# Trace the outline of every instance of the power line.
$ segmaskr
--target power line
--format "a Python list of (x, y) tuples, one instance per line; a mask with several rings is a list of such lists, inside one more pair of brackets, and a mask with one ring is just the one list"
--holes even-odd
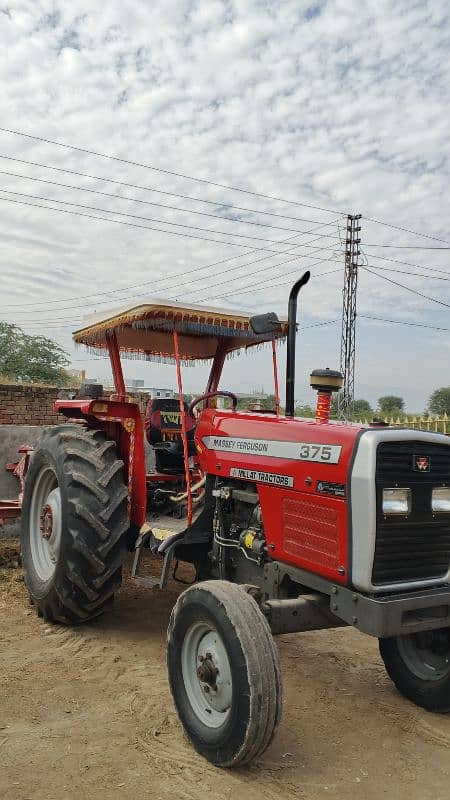
[(103, 153), (57, 141), (29, 134), (0, 126), (0, 131), (4, 132), (67, 149), (129, 165), (138, 167), (196, 182), (228, 190), (242, 193), (278, 202), (304, 207), (310, 208), (328, 213), (339, 214), (343, 212), (297, 201), (289, 200), (281, 197), (269, 195), (242, 188), (224, 184), (206, 179), (196, 177), (170, 170), (108, 154)]
[[(258, 292), (267, 289), (277, 288), (279, 286), (283, 286), (291, 283), (292, 278), (287, 281), (273, 285), (263, 285), (260, 289), (256, 288), (259, 284), (252, 283), (251, 286), (246, 285), (241, 290), (239, 287), (227, 293), (217, 294), (210, 296), (201, 298), (202, 302), (214, 299), (232, 296), (236, 294), (244, 294), (248, 292)], [(64, 326), (55, 326), (58, 328), (67, 329), (67, 326), (80, 324), (83, 320), (79, 317), (69, 320), (64, 317), (53, 317), (46, 321), (38, 317), (36, 320), (28, 318), (22, 321), (22, 324), (28, 324), (41, 325), (46, 328), (51, 329), (55, 327), (47, 324), (53, 320), (62, 321), (66, 322)], [(317, 278), (342, 271), (338, 269), (312, 276)], [(323, 259), (310, 266), (317, 266), (318, 264), (331, 259)], [(298, 274), (296, 270), (286, 275), (291, 275)], [(260, 282), (265, 284), (265, 281)]]
[[(67, 205), (108, 214), (113, 214), (133, 219), (176, 227), (185, 228), (191, 230), (198, 230), (205, 233), (217, 234), (223, 236), (230, 236), (275, 244), (278, 243), (277, 240), (271, 239), (233, 232), (231, 233), (219, 230), (199, 227), (194, 225), (177, 222), (173, 222), (158, 218), (147, 217), (126, 212), (112, 210), (66, 200), (60, 200), (55, 198), (33, 195), (1, 188), (0, 191), (4, 193), (29, 199), (55, 203), (61, 205)], [(302, 231), (295, 230), (294, 233), (301, 234)], [(292, 229), (284, 229), (287, 230), (292, 232)], [(225, 240), (224, 244), (228, 244)]]
[(445, 302), (429, 296), (421, 292), (396, 281), (384, 275), (381, 275), (368, 267), (364, 265), (363, 269), (371, 274), (399, 287), (404, 289), (409, 292), (430, 301), (446, 307), (450, 308), (450, 304)]
[(410, 245), (369, 243), (365, 246), (370, 247), (384, 248), (399, 249), (426, 250), (441, 251), (446, 251), (450, 250), (450, 246), (441, 247), (437, 246)]
[[(238, 294), (245, 293), (246, 290), (256, 290), (256, 288), (262, 284), (266, 285), (262, 288), (272, 288), (272, 285), (266, 283), (269, 278), (266, 278), (261, 281), (255, 283), (252, 279), (252, 285), (247, 284), (229, 292), (231, 294)], [(307, 265), (310, 268), (330, 260), (335, 260), (328, 258), (323, 258)], [(214, 297), (223, 297), (229, 295), (218, 295), (216, 294), (211, 296), (201, 298), (202, 301), (207, 300), (214, 299)], [(212, 288), (216, 288), (221, 285), (228, 285), (228, 281), (226, 280), (219, 283), (220, 284), (215, 284)], [(284, 277), (295, 274), (298, 275), (298, 269), (287, 273)], [(201, 290), (197, 289), (196, 291), (203, 291), (203, 289)], [(273, 276), (273, 278), (282, 276)], [(253, 274), (257, 274), (256, 270)], [(320, 277), (320, 275), (312, 277)]]
[[(309, 208), (327, 213), (344, 213), (337, 210), (271, 195), (258, 192), (201, 178), (139, 162), (73, 145), (11, 129), (0, 127), (0, 131), (49, 144), (82, 153), (153, 171), (174, 176), (199, 183), (246, 194), (277, 202)], [(444, 242), (449, 245), (447, 241), (434, 236), (398, 226), (367, 216), (367, 220), (377, 224), (383, 225), (415, 235)], [(450, 246), (445, 248), (433, 248), (417, 247), (405, 245), (401, 249), (450, 249)], [(396, 247), (396, 245), (385, 245), (377, 244), (368, 246), (387, 247)]]
[[(254, 270), (253, 275), (268, 269), (274, 269), (301, 258), (305, 258), (306, 255), (311, 256), (315, 252), (320, 251), (323, 247), (316, 247), (312, 253), (304, 254), (296, 253), (288, 259), (266, 267), (261, 270)], [(237, 270), (241, 270), (246, 267), (272, 258), (272, 256), (264, 256), (241, 265), (239, 264), (224, 271), (228, 274)], [(183, 277), (194, 272), (196, 273), (200, 271), (222, 262), (216, 262), (211, 265), (205, 265), (202, 267), (196, 267), (190, 270), (186, 270), (182, 273), (180, 273), (170, 276), (169, 280), (179, 277)], [(141, 286), (148, 285), (148, 283), (154, 283), (154, 278), (150, 281), (149, 281), (129, 287), (125, 287), (120, 290), (112, 290), (109, 292), (100, 292), (99, 295), (110, 294), (118, 291), (125, 292), (129, 291), (134, 288), (138, 288)], [(117, 301), (120, 302), (137, 297), (147, 296), (147, 293), (138, 293), (134, 295), (117, 298)], [(59, 307), (57, 311), (70, 310), (80, 308), (85, 308), (87, 304), (85, 303), (80, 306), (75, 306)], [(187, 284), (197, 283), (206, 280), (208, 276), (206, 275), (187, 281)], [(97, 305), (104, 305), (110, 302), (108, 301), (98, 301), (94, 300), (88, 304)], [(168, 286), (167, 286), (163, 287), (163, 292), (179, 286), (177, 282)], [(75, 300), (88, 299), (94, 297), (92, 293), (83, 297), (73, 298), (69, 298)], [(291, 248), (302, 246), (302, 243), (296, 243), (291, 245), (284, 253), (288, 253)], [(24, 311), (16, 311), (15, 314), (28, 314), (31, 312), (23, 310)], [(308, 244), (311, 244), (322, 236), (318, 236), (308, 242)], [(312, 230), (303, 234), (305, 235), (315, 232)], [(222, 263), (229, 260), (232, 259), (223, 259)], [(44, 304), (48, 307), (48, 302)], [(162, 288), (160, 284), (158, 288)], [(191, 293), (189, 289), (187, 293)], [(32, 313), (37, 309), (33, 309)]]
[[(6, 171), (0, 170), (0, 174), (32, 181), (47, 184), (61, 188), (90, 193), (98, 195), (116, 200), (137, 203), (189, 214), (195, 214), (215, 219), (234, 224), (250, 225), (284, 231), (302, 234), (301, 230), (251, 220), (235, 219), (217, 214), (165, 204), (129, 197), (130, 196), (117, 195), (106, 192), (85, 187), (81, 187), (41, 178), (37, 178)], [(153, 220), (167, 224), (173, 224), (178, 225), (178, 223), (167, 222), (164, 220)], [(336, 237), (329, 234), (328, 238), (336, 239)], [(108, 213), (115, 213), (122, 214), (122, 212), (111, 211)], [(53, 202), (66, 202), (57, 200), (50, 199)], [(228, 235), (239, 235), (237, 234), (229, 234), (225, 232), (219, 232)], [(9, 191), (4, 189), (0, 188), (0, 191)]]
[(369, 217), (364, 217), (365, 220), (374, 223), (388, 227), (397, 230), (421, 237), (433, 240), (442, 242), (446, 244), (450, 244), (448, 241), (439, 237), (421, 232), (416, 231), (405, 227), (394, 225), (391, 223)]
[[(150, 230), (164, 233), (169, 235), (211, 242), (227, 246), (242, 247), (268, 252), (280, 255), (282, 252), (268, 248), (260, 247), (239, 242), (235, 242), (212, 239), (212, 238), (169, 230), (153, 226), (142, 225), (121, 220), (111, 219), (106, 218), (96, 215), (88, 214), (67, 209), (56, 208), (36, 203), (30, 203), (26, 201), (20, 201), (9, 198), (0, 197), (0, 201), (53, 211), (87, 218), (105, 222), (123, 225), (137, 229)], [(61, 202), (45, 198), (42, 198), (49, 202)], [(120, 216), (122, 212), (111, 212), (104, 210), (108, 213), (115, 213)], [(80, 206), (80, 204), (66, 203), (67, 204)], [(194, 227), (192, 226), (182, 226), (185, 227)], [(235, 235), (233, 234), (223, 234), (226, 235)], [(256, 238), (254, 237), (245, 237), (248, 238)]]
[[(270, 265), (258, 270), (253, 270), (253, 276), (268, 269), (273, 269), (301, 258), (305, 258), (308, 256), (297, 254), (286, 260), (275, 265)], [(132, 301), (142, 297), (147, 297), (147, 293), (137, 293), (119, 299), (121, 302), (128, 301)], [(85, 302), (84, 304), (65, 307), (59, 307), (56, 311), (66, 311), (82, 309), (86, 309), (87, 304)], [(205, 287), (200, 287), (191, 290), (187, 290), (183, 286), (183, 294), (191, 294), (205, 291)], [(228, 278), (223, 281), (210, 285), (210, 288), (214, 288), (225, 284), (229, 285), (231, 279)], [(107, 304), (110, 301), (103, 301), (97, 302), (92, 300), (92, 305), (99, 306)], [(309, 266), (314, 266), (330, 259), (320, 259), (316, 262), (314, 262)], [(42, 320), (43, 322), (42, 314), (40, 317), (36, 318), (38, 322)], [(26, 317), (32, 322), (34, 318)], [(323, 248), (316, 248), (317, 252)], [(198, 280), (206, 280), (206, 278), (201, 278)], [(64, 319), (64, 317), (59, 317), (56, 319)], [(252, 285), (257, 286), (259, 283), (253, 284)], [(231, 269), (236, 269), (240, 267), (235, 267)], [(287, 273), (291, 275), (295, 273)], [(194, 279), (191, 283), (195, 283)], [(165, 287), (169, 289), (173, 287)], [(28, 312), (20, 312), (24, 314)], [(54, 317), (49, 318), (54, 320)], [(309, 256), (313, 254), (308, 254)]]
[(378, 260), (385, 261), (390, 263), (394, 263), (419, 269), (427, 270), (441, 273), (446, 275), (450, 274), (449, 270), (443, 270), (437, 267), (418, 264), (412, 263), (397, 259), (390, 258), (385, 256), (379, 256), (375, 254), (371, 253), (366, 253), (364, 250), (364, 254), (367, 259), (369, 257)]
[[(0, 131), (67, 149), (137, 167), (220, 188), (230, 191), (234, 191), (269, 200), (286, 204), (309, 208), (327, 213), (340, 214), (346, 213), (337, 210), (271, 195), (225, 184), (163, 168), (88, 149), (77, 146), (4, 127), (0, 127)], [(376, 244), (368, 246), (385, 247), (401, 247), (401, 249), (450, 249), (450, 245), (448, 241), (432, 235), (419, 232), (367, 216), (368, 221), (429, 239), (443, 242), (449, 246), (445, 248), (439, 248), (403, 245), (405, 246)], [(55, 167), (49, 167), (45, 165), (5, 156), (0, 156), (13, 160), (53, 169), (62, 169)], [(62, 170), (76, 174), (83, 174), (68, 170)], [(173, 193), (168, 193), (174, 196), (183, 196)], [(202, 202), (215, 202), (213, 201), (199, 200)], [(100, 180), (109, 180), (102, 178), (96, 178)], [(270, 212), (258, 212), (262, 213), (272, 213)], [(156, 188), (151, 191), (158, 191)], [(187, 197), (187, 199), (197, 199)]]
[(421, 323), (409, 322), (401, 320), (395, 320), (369, 315), (359, 314), (358, 317), (361, 318), (378, 321), (390, 324), (417, 327), (446, 332), (450, 330), (450, 328), (448, 328)]
[[(381, 322), (391, 325), (401, 325), (409, 327), (415, 327), (444, 332), (450, 332), (450, 328), (425, 324), (427, 323), (410, 322), (402, 320), (389, 319), (372, 315), (358, 314), (358, 318)], [(335, 319), (300, 327), (300, 330), (340, 323), (340, 318), (335, 318)], [(54, 330), (67, 330), (67, 325), (60, 325), (56, 326), (49, 326), (49, 329)], [(67, 324), (77, 324), (80, 320), (70, 320)], [(315, 277), (322, 277), (323, 275), (332, 274), (328, 272)], [(334, 270), (330, 272), (340, 272), (340, 270)], [(92, 360), (90, 359), (76, 359), (79, 360)], [(273, 287), (265, 287), (269, 289)], [(278, 284), (281, 285), (285, 285), (286, 281), (284, 284)]]
[[(154, 187), (150, 187), (118, 180), (110, 177), (100, 176), (38, 162), (31, 161), (10, 156), (4, 154), (0, 154), (1, 159), (7, 160), (31, 166), (36, 166), (45, 169), (108, 183), (124, 187), (136, 189), (140, 191), (152, 192), (164, 195), (192, 201), (217, 207), (224, 206), (235, 211), (242, 211), (267, 216), (299, 222), (304, 222), (309, 224), (322, 222), (319, 220), (292, 216), (271, 211), (238, 206), (227, 201), (211, 200), (174, 192)], [(39, 178), (30, 178), (30, 180), (42, 180)]]
[(424, 273), (420, 273), (403, 270), (396, 269), (391, 267), (383, 267), (377, 265), (376, 268), (378, 270), (393, 272), (396, 274), (408, 275), (426, 278), (432, 280), (450, 281), (450, 276), (448, 277), (432, 275)]
[[(269, 284), (262, 286), (259, 288), (254, 288), (253, 286), (238, 290), (238, 289), (233, 291), (226, 294), (216, 295), (220, 298), (233, 296), (237, 294), (242, 294), (254, 292), (254, 293), (258, 292), (272, 289), (288, 285), (290, 285), (292, 281), (292, 277), (290, 280), (275, 284)], [(342, 272), (341, 268), (337, 268), (311, 277), (323, 277), (328, 275)], [(211, 297), (207, 297), (203, 300), (208, 300), (212, 299)]]
[[(52, 320), (56, 319), (61, 320), (65, 320), (65, 317), (57, 317), (43, 318), (41, 314), (39, 317), (35, 318), (27, 316), (24, 320), (18, 320), (24, 322), (40, 322), (44, 323), (47, 320)], [(147, 297), (147, 294), (137, 293), (137, 294), (121, 298), (122, 301), (134, 301), (141, 297)], [(57, 311), (66, 311), (82, 309), (86, 309), (86, 302), (85, 304), (63, 308), (58, 308)], [(308, 266), (316, 266), (327, 261), (334, 260), (329, 258), (321, 258)], [(184, 294), (191, 294), (195, 292), (201, 292), (205, 291), (205, 287), (199, 287), (199, 288), (189, 291), (182, 290)], [(281, 266), (292, 261), (296, 260), (301, 256), (295, 255), (289, 259), (273, 267)], [(222, 285), (229, 285), (229, 280), (227, 279), (216, 284), (212, 284), (211, 288), (219, 287)], [(262, 269), (253, 271), (253, 275), (257, 274), (271, 268), (270, 266)], [(214, 297), (222, 297), (227, 295), (215, 295), (206, 298), (202, 298), (202, 300), (214, 299)], [(97, 306), (108, 304), (108, 301), (102, 301), (95, 304)], [(232, 294), (240, 293), (240, 288), (236, 287)], [(297, 270), (287, 273), (287, 275), (292, 275), (297, 274)], [(252, 282), (251, 286), (256, 287), (260, 284)], [(243, 289), (247, 289), (248, 284), (244, 284)], [(267, 278), (265, 278), (261, 283), (267, 282)]]
[[(400, 325), (410, 327), (415, 327), (444, 332), (450, 332), (450, 328), (423, 323), (392, 319), (372, 315), (362, 314), (358, 314), (358, 318), (365, 319), (378, 322), (382, 322), (391, 325)], [(336, 318), (331, 320), (327, 320), (322, 322), (300, 327), (300, 330), (340, 323), (340, 318)], [(50, 330), (67, 330), (67, 325), (71, 324), (79, 324), (79, 319), (74, 320), (69, 320), (66, 325), (50, 326), (46, 326)], [(342, 270), (333, 270), (329, 272), (323, 273), (315, 277), (322, 277), (322, 276), (341, 271)], [(77, 360), (81, 361), (90, 360), (99, 360), (100, 356), (96, 359), (71, 359), (71, 361)], [(286, 285), (287, 281), (277, 285)], [(266, 288), (274, 288), (272, 287), (263, 287)]]
[[(205, 265), (197, 265), (191, 269), (176, 273), (170, 276), (169, 280), (195, 273), (218, 266), (231, 261), (249, 256), (258, 250), (252, 250), (250, 252), (227, 257)], [(155, 277), (150, 280), (121, 288), (105, 291), (97, 292), (97, 296), (111, 295), (120, 292), (125, 292), (137, 288), (148, 285), (155, 282)], [(53, 300), (52, 303), (61, 303), (87, 299), (95, 296), (91, 293), (85, 295), (68, 298), (64, 298), (57, 300)], [(233, 270), (243, 268), (265, 260), (271, 259), (273, 255), (265, 255), (244, 264), (236, 266)], [(9, 307), (18, 308), (27, 308), (31, 306), (39, 306), (43, 305), (48, 306), (48, 300), (46, 301), (21, 304), (8, 304)], [(302, 247), (302, 242), (289, 245), (283, 254), (285, 254), (298, 247)], [(318, 229), (336, 224), (337, 220), (327, 223), (322, 223), (318, 224)], [(280, 244), (288, 244), (292, 239), (297, 238), (297, 234), (277, 243)], [(301, 235), (308, 235), (317, 232), (314, 228), (306, 231)], [(289, 262), (283, 262), (272, 266), (276, 267)], [(157, 284), (161, 289), (161, 281)], [(310, 244), (316, 240), (314, 239), (309, 242)], [(167, 283), (164, 279), (162, 282)]]

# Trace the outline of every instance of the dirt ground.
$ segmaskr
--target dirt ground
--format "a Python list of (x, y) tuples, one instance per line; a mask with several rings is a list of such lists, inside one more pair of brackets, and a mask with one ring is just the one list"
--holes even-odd
[(214, 768), (196, 754), (182, 734), (168, 688), (165, 663), (165, 632), (170, 610), (180, 588), (174, 583), (166, 593), (140, 589), (126, 581), (113, 610), (93, 624), (73, 629), (51, 626), (38, 619), (28, 603), (14, 543), (0, 543), (0, 797), (4, 800), (129, 800), (144, 796), (156, 800), (198, 800), (199, 796), (256, 800), (307, 798), (379, 800), (383, 796), (400, 800), (447, 800), (450, 796), (450, 716), (436, 716), (418, 709), (398, 695), (386, 676), (374, 640), (347, 629), (278, 637), (285, 691), (283, 718), (274, 743), (258, 762), (233, 772)]

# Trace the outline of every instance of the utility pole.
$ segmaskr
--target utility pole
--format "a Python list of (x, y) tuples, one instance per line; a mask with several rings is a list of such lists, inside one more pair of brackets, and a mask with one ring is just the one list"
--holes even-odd
[(345, 249), (345, 270), (343, 298), (340, 369), (344, 379), (343, 387), (338, 397), (339, 417), (345, 417), (349, 414), (354, 398), (355, 360), (356, 341), (357, 293), (358, 271), (360, 251), (359, 247), (361, 240), (359, 235), (361, 230), (360, 220), (362, 215), (347, 215), (347, 223)]

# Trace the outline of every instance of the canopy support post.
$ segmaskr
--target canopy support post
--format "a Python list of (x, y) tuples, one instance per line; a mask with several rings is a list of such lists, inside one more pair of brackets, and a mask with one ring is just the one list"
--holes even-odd
[(217, 348), (214, 356), (208, 381), (205, 392), (206, 393), (217, 391), (224, 363), (227, 353), (227, 348), (225, 339), (223, 337), (219, 339)]
[(106, 333), (106, 342), (111, 364), (115, 389), (116, 393), (114, 399), (119, 402), (125, 402), (126, 398), (126, 393), (124, 379), (116, 333), (114, 331)]
[(276, 345), (275, 338), (273, 338), (272, 341), (273, 368), (274, 378), (274, 383), (275, 405), (276, 415), (279, 416), (280, 414), (280, 404), (279, 393), (278, 374), (277, 359), (276, 350)]
[(190, 478), (189, 463), (188, 446), (186, 428), (186, 419), (183, 396), (181, 370), (179, 353), (178, 334), (174, 328), (173, 332), (174, 350), (176, 364), (178, 388), (181, 420), (181, 432), (183, 447), (183, 453), (185, 469), (185, 475), (187, 495), (187, 506), (188, 512), (187, 523), (189, 527), (192, 522), (192, 495)]

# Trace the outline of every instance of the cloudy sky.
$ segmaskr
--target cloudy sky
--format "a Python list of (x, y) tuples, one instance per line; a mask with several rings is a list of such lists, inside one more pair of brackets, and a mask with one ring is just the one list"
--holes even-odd
[[(449, 383), (450, 343), (450, 325), (450, 256), (449, 247), (450, 141), (450, 12), (446, 0), (331, 0), (317, 3), (300, 0), (118, 0), (107, 3), (0, 0), (0, 230), (0, 316), (32, 332), (52, 336), (70, 352), (74, 368), (86, 367), (89, 375), (105, 379), (110, 374), (107, 361), (86, 359), (71, 344), (70, 334), (85, 314), (151, 295), (284, 313), (290, 283), (308, 266), (314, 275), (302, 298), (297, 366), (297, 399), (312, 402), (306, 379), (311, 368), (339, 365), (343, 267), (342, 244), (346, 213), (361, 213), (363, 262), (358, 293), (357, 396), (374, 401), (385, 392), (403, 395), (411, 411), (422, 410), (432, 389)], [(262, 352), (228, 362), (223, 388), (270, 390), (270, 354)], [(144, 378), (148, 385), (175, 386), (174, 368), (128, 361), (126, 376)], [(190, 391), (202, 389), (205, 369), (186, 369), (185, 386)]]

